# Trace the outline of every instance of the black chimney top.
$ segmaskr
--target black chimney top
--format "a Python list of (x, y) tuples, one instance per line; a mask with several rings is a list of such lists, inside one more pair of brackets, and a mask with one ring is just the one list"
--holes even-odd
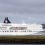
[(11, 23), (8, 18), (9, 17), (5, 17), (4, 22), (5, 23)]

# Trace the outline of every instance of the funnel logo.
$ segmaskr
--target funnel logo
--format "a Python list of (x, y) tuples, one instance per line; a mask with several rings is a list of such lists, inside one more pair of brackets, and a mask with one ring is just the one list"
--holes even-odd
[(9, 17), (5, 17), (4, 22), (4, 23), (8, 23), (6, 24), (11, 23), (8, 18)]

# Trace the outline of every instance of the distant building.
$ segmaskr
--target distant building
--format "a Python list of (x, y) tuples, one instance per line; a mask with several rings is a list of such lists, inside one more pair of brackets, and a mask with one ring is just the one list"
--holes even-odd
[(45, 29), (45, 24), (42, 24), (42, 28)]

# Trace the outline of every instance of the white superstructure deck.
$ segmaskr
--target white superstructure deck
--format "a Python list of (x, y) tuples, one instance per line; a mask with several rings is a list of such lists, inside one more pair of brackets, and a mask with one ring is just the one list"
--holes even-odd
[(33, 35), (38, 32), (43, 31), (42, 26), (43, 25), (37, 24), (17, 24), (11, 23), (7, 24), (3, 23), (0, 23), (0, 36), (7, 36), (5, 35), (9, 36), (8, 35), (14, 36), (25, 35)]

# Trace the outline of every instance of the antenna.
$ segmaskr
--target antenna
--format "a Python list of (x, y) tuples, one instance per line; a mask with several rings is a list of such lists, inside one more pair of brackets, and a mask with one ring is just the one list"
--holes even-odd
[(23, 20), (22, 24), (26, 24)]

